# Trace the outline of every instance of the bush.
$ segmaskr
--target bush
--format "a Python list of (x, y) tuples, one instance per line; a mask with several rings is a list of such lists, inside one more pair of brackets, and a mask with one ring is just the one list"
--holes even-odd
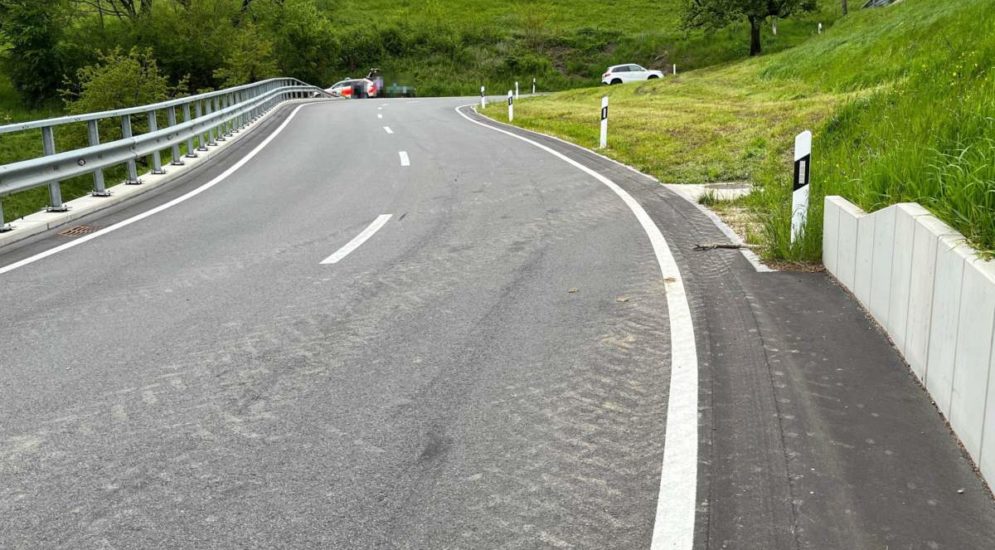
[(213, 76), (219, 81), (222, 87), (236, 86), (278, 76), (278, 69), (273, 54), (273, 45), (267, 37), (258, 32), (254, 25), (248, 24), (241, 28), (236, 34), (235, 39), (230, 46), (222, 67), (214, 71)]
[(98, 53), (98, 63), (77, 70), (76, 81), (66, 81), (69, 87), (60, 91), (70, 113), (84, 113), (123, 108), (154, 103), (167, 99), (175, 89), (170, 87), (167, 77), (160, 73), (151, 49), (132, 48), (126, 55), (119, 47), (110, 51)]

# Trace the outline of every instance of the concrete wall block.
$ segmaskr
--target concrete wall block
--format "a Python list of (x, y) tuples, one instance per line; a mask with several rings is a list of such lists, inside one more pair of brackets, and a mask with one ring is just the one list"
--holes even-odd
[(982, 445), (981, 455), (978, 464), (984, 478), (991, 484), (995, 484), (995, 334), (993, 334), (993, 352), (988, 365), (989, 376)]
[(897, 206), (891, 206), (868, 215), (875, 217), (872, 250), (872, 259), (871, 282), (868, 305), (868, 309), (881, 326), (887, 327), (890, 308), (892, 265), (895, 247), (894, 237), (897, 212)]
[(837, 240), (837, 271), (833, 273), (844, 286), (852, 291), (854, 287), (858, 229), (858, 220), (864, 215), (862, 210), (847, 201), (840, 199), (844, 204), (839, 204), (838, 217), (839, 236)]
[(915, 222), (916, 218), (930, 214), (926, 209), (915, 203), (897, 204), (890, 288), (889, 310), (885, 327), (899, 351), (908, 358), (906, 342), (907, 322), (909, 310), (915, 232), (917, 226)]
[(840, 207), (838, 203), (843, 198), (834, 196), (828, 196), (824, 199), (823, 230), (823, 262), (828, 272), (839, 278), (837, 274), (837, 259), (838, 251)]
[(852, 290), (854, 294), (865, 307), (869, 307), (872, 280), (875, 225), (876, 219), (873, 215), (866, 215), (858, 219), (857, 236), (857, 247), (855, 259), (855, 275)]
[(931, 395), (943, 414), (949, 419), (958, 333), (964, 268), (970, 252), (962, 237), (941, 236), (938, 240), (933, 295), (933, 302), (927, 359), (926, 385)]
[(912, 260), (913, 269), (911, 273), (906, 335), (905, 340), (905, 357), (914, 372), (923, 383), (928, 375), (927, 368), (929, 344), (934, 294), (937, 248), (940, 237), (957, 235), (953, 229), (932, 216), (924, 216), (916, 218)]
[(988, 386), (990, 381), (990, 368), (992, 348), (992, 336), (995, 329), (995, 264), (979, 260), (970, 251), (964, 265), (963, 282), (961, 289), (961, 302), (956, 347), (950, 421), (970, 454), (977, 462), (980, 457)]

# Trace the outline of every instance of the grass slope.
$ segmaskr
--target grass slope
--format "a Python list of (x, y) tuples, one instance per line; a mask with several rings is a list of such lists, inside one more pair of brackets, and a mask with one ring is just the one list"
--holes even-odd
[[(657, 83), (635, 84), (619, 88), (576, 90), (520, 103), (516, 110), (516, 124), (555, 134), (588, 146), (596, 144), (598, 103), (606, 91), (612, 98), (612, 138), (607, 154), (651, 172), (663, 181), (704, 182), (747, 179), (759, 185), (759, 192), (742, 202), (752, 210), (761, 230), (747, 237), (764, 245), (769, 258), (818, 262), (821, 252), (821, 197), (839, 193), (869, 210), (904, 201), (918, 201), (959, 230), (985, 252), (995, 251), (995, 37), (995, 0), (962, 0), (955, 2), (907, 0), (888, 8), (856, 11), (819, 36), (814, 36), (796, 48), (777, 54), (697, 71)], [(804, 240), (793, 247), (788, 241), (792, 136), (808, 127), (815, 131), (812, 211)], [(495, 108), (491, 113), (503, 118), (503, 109)]]
[[(452, 36), (452, 45), (425, 49), (410, 43), (403, 51), (394, 52), (388, 43), (378, 61), (388, 80), (416, 85), (422, 95), (448, 95), (475, 94), (482, 83), (492, 90), (508, 90), (516, 80), (524, 84), (536, 76), (543, 91), (594, 85), (607, 65), (634, 62), (661, 69), (676, 65), (685, 69), (699, 68), (744, 57), (748, 54), (748, 27), (739, 24), (709, 36), (699, 31), (687, 32), (681, 29), (684, 0), (521, 0), (506, 2), (483, 0), (367, 0), (363, 2), (329, 2), (325, 7), (345, 31), (377, 28), (381, 36), (389, 36), (396, 30), (406, 37), (428, 28), (432, 36)], [(767, 29), (765, 38), (768, 51), (781, 50), (798, 43), (814, 28), (817, 20), (828, 21), (834, 17), (829, 9), (794, 20), (782, 21), (776, 37)]]

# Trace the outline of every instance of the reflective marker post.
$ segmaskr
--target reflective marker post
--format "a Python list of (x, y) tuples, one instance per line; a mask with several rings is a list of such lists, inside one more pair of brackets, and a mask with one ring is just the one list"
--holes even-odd
[(518, 99), (519, 97), (519, 84), (516, 80), (515, 84), (514, 95), (515, 99)]
[(603, 149), (607, 147), (608, 116), (608, 111), (609, 99), (607, 95), (602, 98), (601, 119), (600, 142), (600, 148)]
[(791, 242), (795, 243), (802, 235), (806, 225), (809, 202), (810, 166), (811, 160), (812, 133), (806, 130), (795, 138), (794, 179), (792, 201)]
[(485, 86), (481, 86), (480, 90), (481, 106), (482, 109), (486, 108)]
[(532, 95), (535, 95), (536, 93), (536, 79), (534, 76), (532, 83)]
[(509, 122), (512, 122), (514, 118), (514, 98), (513, 91), (509, 89), (508, 94), (508, 118)]

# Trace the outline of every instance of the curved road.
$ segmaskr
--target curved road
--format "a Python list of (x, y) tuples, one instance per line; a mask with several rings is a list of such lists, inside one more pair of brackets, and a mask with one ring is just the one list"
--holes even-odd
[[(306, 105), (253, 160), (208, 191), (125, 227), (0, 276), (0, 548), (649, 548), (654, 537), (671, 395), (671, 322), (665, 278), (646, 232), (625, 202), (601, 182), (538, 147), (473, 123), (454, 110), (466, 100), (344, 101)], [(690, 294), (695, 342), (682, 342), (699, 356), (696, 449), (692, 449), (695, 548), (995, 548), (995, 514), (989, 494), (900, 359), (849, 298), (820, 274), (756, 274), (736, 251), (691, 252), (693, 244), (723, 239), (701, 212), (636, 173), (552, 140), (531, 136), (631, 192), (669, 241)], [(163, 190), (80, 222), (103, 229), (196, 189), (254, 149), (297, 108), (287, 106), (222, 155)], [(0, 268), (70, 241), (54, 232), (0, 253)], [(659, 502), (662, 516), (681, 503)]]

